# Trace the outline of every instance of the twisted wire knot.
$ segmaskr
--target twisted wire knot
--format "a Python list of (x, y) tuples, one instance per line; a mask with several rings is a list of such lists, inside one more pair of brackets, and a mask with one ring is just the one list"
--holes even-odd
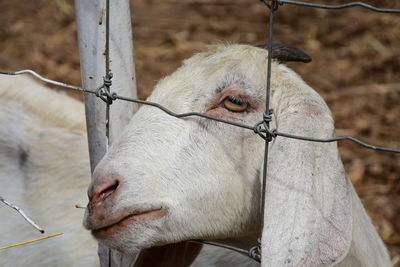
[(259, 122), (253, 127), (253, 131), (265, 140), (272, 141), (272, 139), (276, 137), (277, 135), (278, 134), (276, 129), (272, 129), (272, 131), (269, 127), (269, 125), (272, 120), (272, 115), (273, 111), (272, 109), (263, 113), (263, 121)]
[(264, 139), (266, 139), (266, 134), (265, 136), (266, 131), (267, 130), (263, 129), (262, 124), (263, 126), (263, 121), (260, 122), (255, 125), (254, 125), (253, 129), (254, 133), (258, 134), (258, 135)]
[(112, 85), (112, 81), (111, 80), (113, 76), (114, 75), (110, 72), (111, 73), (107, 73), (106, 76), (103, 77), (104, 85), (106, 87), (110, 87)]
[(267, 111), (269, 112), (265, 111), (263, 114), (263, 123), (270, 123), (272, 120), (272, 116), (271, 116), (273, 111), (271, 110)]
[(112, 84), (111, 78), (112, 80), (113, 74), (111, 73), (107, 73), (106, 76), (103, 77), (103, 85), (102, 85), (95, 91), (95, 95), (109, 105), (110, 105), (114, 102), (113, 101), (117, 99), (117, 96), (115, 92), (113, 93), (110, 92), (110, 88)]

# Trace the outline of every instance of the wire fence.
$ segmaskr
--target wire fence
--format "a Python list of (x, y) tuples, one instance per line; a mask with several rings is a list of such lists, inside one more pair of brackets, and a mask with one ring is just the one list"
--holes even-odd
[[(48, 79), (31, 70), (22, 70), (14, 72), (4, 71), (0, 71), (0, 74), (13, 75), (30, 74), (47, 83), (79, 91), (85, 93), (94, 94), (106, 103), (106, 133), (108, 141), (109, 139), (109, 124), (110, 108), (113, 102), (117, 100), (122, 100), (155, 107), (174, 117), (179, 118), (193, 117), (194, 116), (212, 120), (248, 130), (252, 131), (257, 134), (265, 140), (264, 165), (261, 194), (261, 218), (264, 217), (265, 188), (268, 168), (268, 147), (273, 138), (281, 137), (305, 141), (327, 143), (348, 140), (366, 148), (384, 152), (400, 153), (400, 149), (384, 147), (369, 144), (351, 136), (341, 136), (330, 138), (323, 138), (295, 135), (281, 132), (276, 129), (270, 129), (270, 125), (272, 112), (270, 108), (270, 103), (272, 54), (274, 13), (283, 5), (292, 5), (332, 10), (339, 10), (354, 7), (361, 7), (375, 12), (396, 14), (400, 13), (400, 9), (392, 9), (378, 8), (362, 2), (352, 2), (340, 5), (329, 5), (289, 0), (259, 0), (268, 7), (269, 11), (268, 42), (269, 47), (268, 60), (268, 67), (266, 93), (266, 105), (262, 120), (254, 125), (248, 125), (241, 123), (212, 116), (198, 112), (176, 113), (159, 104), (154, 102), (121, 96), (111, 90), (113, 76), (110, 70), (109, 45), (109, 31), (110, 9), (109, 0), (106, 0), (106, 42), (105, 46), (106, 64), (106, 68), (103, 83), (97, 89), (88, 89)], [(260, 238), (259, 244), (252, 248), (248, 251), (234, 247), (203, 240), (191, 240), (191, 242), (195, 242), (212, 245), (229, 249), (248, 256), (260, 263), (261, 257)]]

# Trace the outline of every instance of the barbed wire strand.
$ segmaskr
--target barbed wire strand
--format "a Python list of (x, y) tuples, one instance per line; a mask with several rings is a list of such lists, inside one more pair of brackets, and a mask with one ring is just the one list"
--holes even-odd
[(27, 216), (23, 210), (14, 204), (9, 201), (8, 201), (1, 196), (0, 197), (0, 201), (9, 207), (17, 211), (27, 222), (41, 233), (43, 234), (45, 231), (39, 226), (31, 219)]
[[(174, 117), (178, 118), (193, 117), (191, 116), (204, 118), (253, 131), (265, 138), (268, 133), (274, 137), (280, 136), (288, 138), (314, 142), (321, 142), (325, 143), (330, 142), (342, 141), (346, 140), (354, 142), (364, 147), (379, 151), (396, 153), (400, 153), (400, 149), (371, 145), (356, 138), (349, 136), (342, 136), (324, 139), (322, 138), (308, 137), (284, 133), (276, 130), (264, 129), (260, 127), (264, 122), (260, 122), (253, 126), (233, 121), (223, 119), (198, 112), (176, 113), (159, 104), (154, 102), (121, 96), (115, 93), (112, 93), (113, 100), (117, 100), (117, 99), (126, 101), (155, 107)], [(94, 94), (99, 93), (95, 90), (85, 89), (80, 87), (59, 82), (45, 78), (31, 70), (27, 70), (12, 72), (0, 70), (0, 74), (12, 75), (27, 74), (31, 74), (35, 77), (45, 82), (63, 87), (69, 88), (75, 90), (82, 92)], [(102, 98), (107, 96), (103, 91)]]
[(18, 243), (1, 247), (0, 246), (0, 250), (2, 250), (10, 248), (27, 244), (35, 242), (46, 239), (50, 238), (64, 234), (63, 232), (59, 233), (58, 233), (42, 237), (31, 240)]

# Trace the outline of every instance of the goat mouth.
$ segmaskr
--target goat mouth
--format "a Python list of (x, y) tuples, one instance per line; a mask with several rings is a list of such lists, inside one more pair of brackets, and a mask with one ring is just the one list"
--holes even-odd
[(137, 213), (132, 213), (127, 215), (123, 217), (117, 221), (107, 225), (106, 226), (93, 229), (91, 231), (94, 237), (99, 238), (106, 238), (106, 237), (114, 234), (130, 224), (138, 221), (147, 220), (153, 220), (158, 219), (166, 215), (166, 211), (164, 209), (160, 208)]

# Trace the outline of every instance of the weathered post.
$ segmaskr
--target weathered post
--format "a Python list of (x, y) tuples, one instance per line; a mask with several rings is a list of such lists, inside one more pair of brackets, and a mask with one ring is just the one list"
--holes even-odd
[[(103, 78), (106, 74), (106, 36), (107, 0), (75, 0), (75, 7), (77, 20), (81, 70), (81, 74), (84, 88), (95, 89), (103, 84)], [(127, 97), (137, 97), (133, 54), (132, 33), (129, 0), (121, 0), (117, 1), (109, 1), (109, 68), (113, 74), (111, 91)], [(106, 135), (106, 104), (94, 95), (86, 94), (85, 99), (86, 118), (87, 124), (90, 159), (91, 168), (92, 172), (107, 150), (108, 142)], [(134, 104), (123, 101), (115, 101), (110, 108), (109, 138), (110, 144), (118, 137), (136, 109)], [(132, 266), (137, 255), (124, 255), (99, 244), (100, 266)]]

